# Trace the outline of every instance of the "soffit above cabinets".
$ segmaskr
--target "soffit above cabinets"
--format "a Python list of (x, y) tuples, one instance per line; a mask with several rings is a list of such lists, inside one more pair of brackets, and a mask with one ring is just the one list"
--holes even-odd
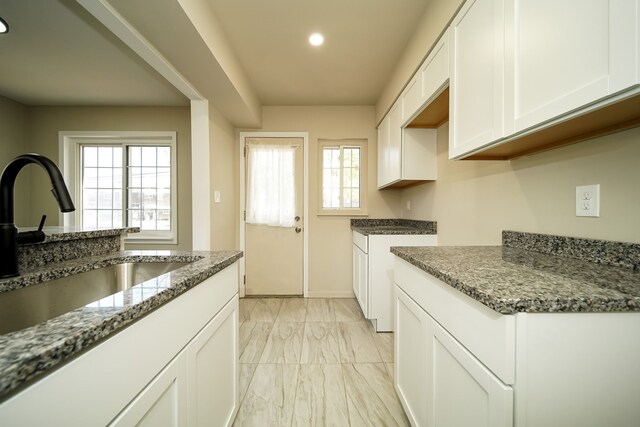
[(189, 100), (86, 11), (73, 0), (10, 0), (2, 2), (1, 15), (9, 23), (10, 31), (0, 37), (0, 50), (3, 58), (0, 70), (0, 95), (9, 98), (26, 105), (127, 105), (184, 106), (189, 105)]

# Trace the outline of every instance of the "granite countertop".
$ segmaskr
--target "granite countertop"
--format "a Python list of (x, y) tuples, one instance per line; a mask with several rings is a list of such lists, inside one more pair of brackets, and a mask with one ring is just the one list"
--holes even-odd
[(427, 221), (400, 219), (351, 219), (351, 229), (363, 235), (422, 235), (426, 234), (430, 235), (437, 234), (437, 223), (434, 221)]
[[(45, 241), (40, 243), (48, 243), (52, 242), (73, 240), (99, 237), (114, 236), (140, 232), (140, 227), (134, 227), (112, 228), (106, 229), (73, 227), (53, 226), (47, 226), (42, 229), (45, 235)], [(19, 232), (26, 231), (32, 231), (38, 229), (34, 227), (28, 228), (19, 228)]]
[(640, 311), (640, 271), (576, 258), (548, 254), (520, 248), (500, 246), (471, 246), (467, 247), (391, 247), (392, 253), (501, 314), (514, 314), (518, 312), (613, 312)]
[(105, 255), (76, 259), (29, 270), (19, 277), (0, 281), (0, 293), (39, 282), (82, 272), (109, 265), (127, 262), (191, 262), (189, 264), (157, 278), (100, 300), (99, 304), (90, 304), (34, 326), (0, 336), (0, 398), (19, 387), (29, 380), (73, 357), (93, 344), (125, 327), (132, 322), (183, 293), (204, 280), (220, 271), (242, 257), (242, 251), (205, 252), (149, 251), (117, 251)]

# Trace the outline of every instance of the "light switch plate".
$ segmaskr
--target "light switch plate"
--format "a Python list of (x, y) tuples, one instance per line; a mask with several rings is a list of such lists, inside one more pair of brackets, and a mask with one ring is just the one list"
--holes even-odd
[(585, 217), (599, 217), (600, 193), (600, 187), (598, 183), (597, 185), (576, 186), (576, 216)]
[(221, 196), (220, 191), (216, 190), (214, 192), (214, 203), (220, 203), (221, 201)]

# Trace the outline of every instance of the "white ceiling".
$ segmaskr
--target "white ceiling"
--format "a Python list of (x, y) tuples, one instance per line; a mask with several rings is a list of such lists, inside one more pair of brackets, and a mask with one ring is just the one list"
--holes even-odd
[[(230, 44), (263, 105), (374, 105), (377, 100), (425, 10), (429, 0), (207, 0), (222, 26)], [(317, 31), (325, 35), (325, 44), (318, 48), (311, 47), (307, 41), (309, 34)]]
[(0, 7), (0, 16), (7, 21), (10, 27), (9, 33), (0, 36), (0, 95), (27, 105), (155, 105), (164, 106), (189, 105), (189, 100), (170, 84), (73, 0), (2, 0)]
[[(184, 78), (215, 104), (217, 108), (233, 122), (242, 123), (252, 96), (262, 105), (374, 105), (424, 12), (428, 0), (140, 0), (108, 0), (128, 20), (133, 32), (137, 32), (156, 47)], [(28, 105), (189, 105), (189, 100), (78, 3), (100, 5), (100, 0), (1, 0), (0, 15), (10, 24), (10, 33), (0, 36), (0, 95)], [(183, 9), (184, 4), (201, 5), (210, 10), (196, 9), (214, 15), (209, 21), (222, 28), (222, 35), (233, 59), (217, 57), (203, 33), (199, 37), (192, 18)], [(226, 65), (238, 64), (246, 81), (241, 90), (234, 86), (233, 76), (224, 74)], [(308, 44), (308, 35), (315, 31), (323, 32), (326, 44), (316, 49)]]

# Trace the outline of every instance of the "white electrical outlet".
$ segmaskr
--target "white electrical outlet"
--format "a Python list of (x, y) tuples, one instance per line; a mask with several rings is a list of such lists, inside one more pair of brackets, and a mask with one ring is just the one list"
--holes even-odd
[(221, 195), (220, 191), (216, 190), (214, 192), (214, 203), (220, 203), (221, 201)]
[(576, 216), (587, 217), (599, 217), (600, 199), (600, 187), (598, 183), (597, 185), (576, 186)]

